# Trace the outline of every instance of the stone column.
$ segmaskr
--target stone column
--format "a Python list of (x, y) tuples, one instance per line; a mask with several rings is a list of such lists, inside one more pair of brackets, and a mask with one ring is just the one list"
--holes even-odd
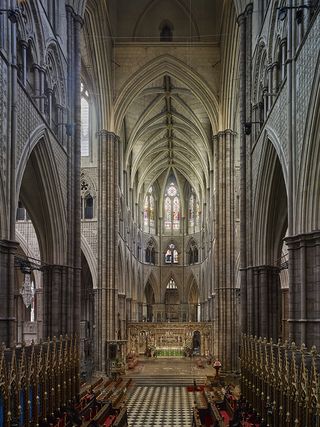
[(74, 158), (73, 181), (74, 195), (73, 202), (74, 236), (74, 254), (73, 265), (74, 269), (73, 274), (73, 297), (74, 304), (72, 328), (73, 333), (77, 333), (79, 336), (80, 326), (80, 322), (81, 268), (81, 210), (80, 201), (81, 197), (80, 188), (81, 158), (81, 93), (80, 89), (81, 83), (81, 65), (80, 42), (80, 32), (83, 21), (79, 15), (73, 14), (74, 30), (74, 71), (73, 75), (74, 79), (74, 91), (73, 95), (74, 111), (74, 141), (73, 154)]
[(43, 310), (43, 289), (42, 287), (36, 289), (36, 297), (35, 295), (36, 305), (35, 309), (36, 313), (37, 331), (37, 337), (42, 339), (43, 337), (43, 317), (44, 319)]
[(117, 244), (118, 240), (119, 212), (118, 171), (118, 138), (114, 133), (103, 130), (99, 132), (99, 165), (98, 169), (99, 175), (99, 211), (98, 217), (99, 225), (99, 295), (98, 293), (100, 312), (98, 313), (99, 323), (99, 339), (101, 343), (100, 369), (108, 372), (108, 365), (107, 361), (108, 353), (108, 342), (117, 340), (118, 324), (117, 326), (118, 310), (118, 249)]
[(266, 96), (267, 107), (267, 111), (269, 112), (272, 106), (273, 102), (273, 96), (271, 95), (273, 86), (273, 65), (271, 64), (270, 63), (267, 67), (268, 79), (268, 92), (270, 94)]
[(49, 127), (51, 127), (52, 121), (52, 100), (53, 90), (50, 88), (48, 88), (46, 93), (48, 101), (48, 112), (47, 110), (48, 117), (48, 121)]
[(285, 238), (288, 247), (289, 257), (289, 277), (291, 278), (289, 290), (289, 317), (288, 321), (291, 334), (290, 339), (294, 340), (298, 345), (304, 343), (308, 347), (315, 345), (320, 348), (320, 336), (319, 332), (320, 324), (320, 246), (320, 230)]
[(26, 41), (21, 41), (22, 55), (22, 62), (23, 60), (22, 68), (23, 66), (22, 73), (22, 81), (25, 88), (27, 84), (27, 48), (28, 46)]
[(83, 23), (82, 18), (74, 12), (72, 8), (67, 5), (67, 36), (68, 78), (67, 92), (68, 110), (68, 115), (67, 122), (74, 125), (67, 138), (66, 148), (68, 153), (68, 168), (67, 187), (68, 191), (67, 210), (68, 227), (67, 242), (68, 247), (67, 256), (67, 263), (70, 267), (67, 271), (68, 276), (67, 281), (69, 285), (66, 297), (69, 299), (68, 333), (80, 335), (80, 297), (81, 275), (80, 277), (81, 265), (80, 200), (81, 132), (81, 105), (80, 82), (81, 63), (80, 50), (80, 30)]
[(274, 62), (272, 65), (272, 93), (275, 94), (277, 93), (279, 84), (278, 77), (278, 72), (279, 66), (278, 62)]
[(33, 64), (34, 83), (34, 93), (35, 97), (34, 101), (38, 108), (40, 108), (40, 97), (39, 99), (41, 92), (41, 82), (40, 69), (39, 65), (35, 64)]
[[(17, 56), (16, 34), (17, 19), (10, 19), (8, 22), (8, 62), (9, 64), (7, 77), (8, 83), (8, 95), (6, 100), (8, 113), (9, 125), (4, 125), (7, 129), (5, 135), (1, 135), (3, 147), (3, 152), (7, 155), (2, 159), (6, 161), (5, 180), (5, 184), (3, 188), (5, 192), (6, 206), (1, 206), (1, 208), (6, 210), (8, 221), (1, 229), (0, 252), (0, 313), (0, 342), (4, 342), (6, 346), (12, 346), (16, 340), (15, 327), (15, 319), (14, 296), (15, 280), (14, 257), (18, 245), (15, 234), (17, 201), (16, 186), (16, 161), (17, 139)], [(2, 116), (1, 120), (5, 120)]]
[[(241, 314), (241, 326), (243, 331), (246, 331), (247, 327), (247, 282), (246, 277), (247, 255), (246, 218), (246, 212), (247, 208), (246, 195), (246, 136), (244, 130), (244, 124), (247, 120), (246, 115), (246, 20), (245, 13), (242, 13), (237, 20), (239, 26), (240, 38), (240, 56), (239, 60), (240, 74), (240, 123), (241, 127), (240, 140), (240, 258), (241, 280), (241, 305), (242, 309)], [(216, 187), (218, 184), (216, 180)]]
[(66, 334), (71, 334), (74, 332), (70, 328), (70, 324), (73, 321), (75, 301), (69, 291), (72, 284), (73, 283), (68, 280), (70, 276), (69, 271), (71, 267), (60, 265), (46, 265), (43, 269), (43, 296), (44, 300), (43, 333), (44, 338), (63, 335)]
[(234, 223), (235, 219), (234, 198), (234, 145), (235, 133), (229, 130), (219, 133), (214, 139), (215, 146), (214, 151), (215, 155), (214, 162), (216, 173), (216, 207), (215, 230), (216, 243), (215, 246), (215, 286), (217, 309), (218, 351), (218, 357), (223, 360), (223, 364), (226, 370), (230, 370), (235, 369), (237, 361), (237, 351), (238, 331), (236, 327), (235, 308), (236, 299), (234, 253), (235, 249), (234, 244)]
[(250, 321), (247, 333), (269, 339), (278, 340), (280, 336), (281, 324), (281, 301), (280, 272), (279, 268), (274, 266), (263, 265), (248, 268), (252, 274), (253, 280), (252, 290), (250, 293), (250, 299), (248, 299), (248, 306)]
[(45, 112), (45, 101), (44, 97), (46, 96), (45, 91), (45, 69), (42, 67), (39, 68), (40, 86), (40, 96), (39, 100), (40, 110), (43, 115)]
[(17, 242), (6, 240), (0, 240), (0, 275), (1, 279), (0, 294), (0, 299), (2, 302), (0, 305), (0, 342), (2, 342), (8, 347), (13, 345), (15, 341), (15, 324), (14, 293), (14, 287), (15, 283), (14, 276), (14, 256), (19, 245)]
[(57, 127), (57, 135), (58, 139), (62, 146), (63, 144), (64, 146), (64, 138), (65, 130), (63, 122), (64, 124), (64, 110), (63, 106), (59, 105), (57, 105), (58, 113), (58, 123), (56, 123)]
[(281, 55), (282, 59), (282, 63), (280, 64), (281, 70), (281, 78), (282, 82), (285, 78), (286, 74), (286, 68), (287, 50), (287, 39), (285, 38), (283, 38), (280, 43)]

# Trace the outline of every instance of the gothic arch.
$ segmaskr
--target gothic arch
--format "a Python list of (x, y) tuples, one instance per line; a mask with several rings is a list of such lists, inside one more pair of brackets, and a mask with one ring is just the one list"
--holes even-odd
[(65, 248), (67, 231), (66, 224), (65, 210), (60, 183), (60, 177), (57, 169), (56, 160), (52, 149), (52, 145), (46, 133), (43, 129), (33, 134), (30, 144), (27, 143), (18, 165), (16, 188), (17, 188), (17, 196), (16, 205), (17, 207), (19, 195), (29, 213), (37, 233), (41, 254), (44, 261), (49, 263), (62, 264), (65, 262), (66, 252)]
[(266, 124), (265, 129), (264, 141), (269, 140), (270, 140), (276, 152), (279, 159), (281, 165), (284, 178), (286, 184), (287, 186), (288, 172), (288, 167), (287, 162), (286, 155), (280, 142), (280, 140), (278, 136), (274, 131), (274, 130), (267, 125)]
[(66, 99), (64, 83), (65, 82), (65, 78), (62, 64), (59, 49), (56, 44), (55, 40), (50, 40), (47, 45), (45, 53), (45, 62), (47, 65), (47, 80), (49, 88), (55, 91), (57, 95), (57, 100), (58, 104), (62, 106), (66, 104)]
[(281, 257), (282, 242), (287, 228), (287, 192), (283, 170), (275, 148), (271, 141), (265, 137), (263, 144), (263, 148), (261, 156), (261, 165), (259, 169), (259, 178), (256, 188), (254, 202), (255, 209), (253, 215), (253, 253), (255, 258), (253, 261), (254, 265), (276, 265), (276, 261)]
[(256, 59), (254, 65), (253, 75), (254, 79), (252, 87), (253, 91), (253, 102), (255, 105), (258, 101), (258, 89), (260, 77), (261, 63), (264, 53), (265, 55), (266, 47), (266, 43), (264, 38), (261, 38), (257, 44), (257, 52)]
[(68, 0), (67, 3), (67, 5), (73, 9), (74, 13), (82, 17), (84, 16), (85, 9), (87, 1), (88, 0)]
[(181, 295), (182, 289), (181, 282), (178, 277), (178, 276), (173, 269), (170, 268), (166, 274), (162, 278), (162, 282), (160, 286), (161, 287), (160, 292), (160, 302), (163, 302), (165, 297), (166, 289), (167, 285), (172, 277), (177, 287), (179, 294), (179, 298)]
[(268, 45), (268, 64), (272, 63), (273, 59), (273, 46), (275, 42), (277, 39), (276, 26), (278, 19), (278, 0), (274, 0), (273, 3), (272, 7), (271, 18), (269, 24), (269, 35), (268, 40), (269, 38)]
[(320, 179), (320, 55), (318, 59), (318, 64), (316, 68), (317, 72), (313, 84), (312, 97), (309, 106), (308, 114), (305, 127), (306, 131), (304, 137), (301, 158), (301, 164), (299, 172), (297, 194), (297, 202), (296, 229), (298, 233), (319, 230), (320, 226), (320, 191), (319, 187)]
[(19, 8), (22, 12), (18, 14), (17, 23), (19, 34), (20, 32), (21, 39), (27, 43), (31, 43), (34, 56), (35, 63), (40, 64), (44, 58), (43, 54), (44, 50), (44, 39), (45, 41), (44, 33), (42, 25), (42, 20), (39, 11), (38, 7), (37, 2), (32, 1), (30, 2), (20, 2)]
[[(143, 89), (147, 85), (154, 80), (158, 79), (167, 75), (171, 75), (181, 82), (191, 90), (194, 95), (203, 105), (210, 120), (211, 125), (214, 130), (218, 128), (218, 100), (202, 77), (196, 72), (192, 70), (183, 62), (169, 55), (162, 55), (147, 63), (139, 70), (131, 75), (129, 80), (123, 86), (115, 103), (115, 133), (120, 134), (122, 123), (127, 110), (130, 105)], [(208, 145), (208, 153), (210, 149)], [(131, 151), (130, 148), (126, 151)]]
[(91, 274), (93, 282), (93, 289), (97, 288), (98, 278), (97, 264), (97, 260), (93, 252), (91, 247), (87, 241), (84, 236), (81, 236), (81, 249), (85, 257), (89, 267)]
[(153, 272), (151, 271), (146, 280), (144, 286), (144, 290), (147, 285), (147, 283), (149, 283), (153, 290), (154, 295), (155, 297), (155, 301), (160, 301), (161, 299), (160, 294), (160, 290), (158, 284), (157, 286), (157, 281), (155, 277)]

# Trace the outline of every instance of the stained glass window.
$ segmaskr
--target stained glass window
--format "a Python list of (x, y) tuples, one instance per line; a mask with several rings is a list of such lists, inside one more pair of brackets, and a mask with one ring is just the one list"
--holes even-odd
[(188, 219), (189, 233), (193, 233), (197, 232), (200, 224), (200, 205), (196, 195), (193, 189), (192, 190), (191, 194), (189, 198), (188, 211)]
[(195, 225), (197, 228), (200, 224), (200, 205), (199, 201), (197, 201), (196, 206), (196, 212), (195, 221)]
[(149, 233), (155, 231), (155, 200), (153, 194), (152, 195), (153, 191), (152, 185), (149, 189), (144, 202), (144, 211), (143, 215), (144, 223), (144, 230)]
[(164, 226), (165, 230), (180, 230), (180, 216), (181, 218), (180, 209), (180, 201), (178, 191), (174, 183), (171, 182), (167, 188), (164, 201)]
[(192, 194), (189, 199), (189, 226), (192, 227), (194, 226), (195, 220), (195, 208), (194, 204), (195, 200), (194, 194)]
[(171, 201), (170, 197), (166, 197), (165, 200), (165, 228), (167, 229), (171, 229), (171, 220), (172, 214), (171, 205)]
[(168, 248), (165, 254), (165, 263), (169, 264), (174, 263), (178, 263), (178, 252), (176, 249), (175, 245), (171, 243)]

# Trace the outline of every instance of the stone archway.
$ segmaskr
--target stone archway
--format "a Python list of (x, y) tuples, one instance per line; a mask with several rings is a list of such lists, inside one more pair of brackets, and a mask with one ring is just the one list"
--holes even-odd
[(283, 170), (275, 148), (268, 138), (264, 142), (263, 159), (259, 181), (256, 190), (257, 197), (255, 203), (256, 208), (254, 212), (253, 227), (253, 245), (254, 267), (248, 269), (247, 305), (248, 309), (248, 333), (277, 340), (282, 336), (282, 307), (280, 277), (283, 242), (288, 226), (287, 190)]

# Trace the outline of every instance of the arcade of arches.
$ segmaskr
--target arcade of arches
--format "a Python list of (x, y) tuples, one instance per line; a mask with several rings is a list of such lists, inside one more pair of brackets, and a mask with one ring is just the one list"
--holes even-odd
[(67, 334), (80, 336), (82, 370), (111, 373), (111, 358), (124, 359), (129, 352), (144, 353), (147, 343), (141, 344), (141, 334), (152, 331), (153, 345), (160, 350), (172, 347), (182, 351), (196, 333), (197, 352), (219, 358), (225, 371), (240, 371), (239, 352), (241, 333), (320, 347), (320, 28), (319, 1), (241, 0), (133, 0), (0, 0), (0, 80), (0, 341), (7, 345)]

